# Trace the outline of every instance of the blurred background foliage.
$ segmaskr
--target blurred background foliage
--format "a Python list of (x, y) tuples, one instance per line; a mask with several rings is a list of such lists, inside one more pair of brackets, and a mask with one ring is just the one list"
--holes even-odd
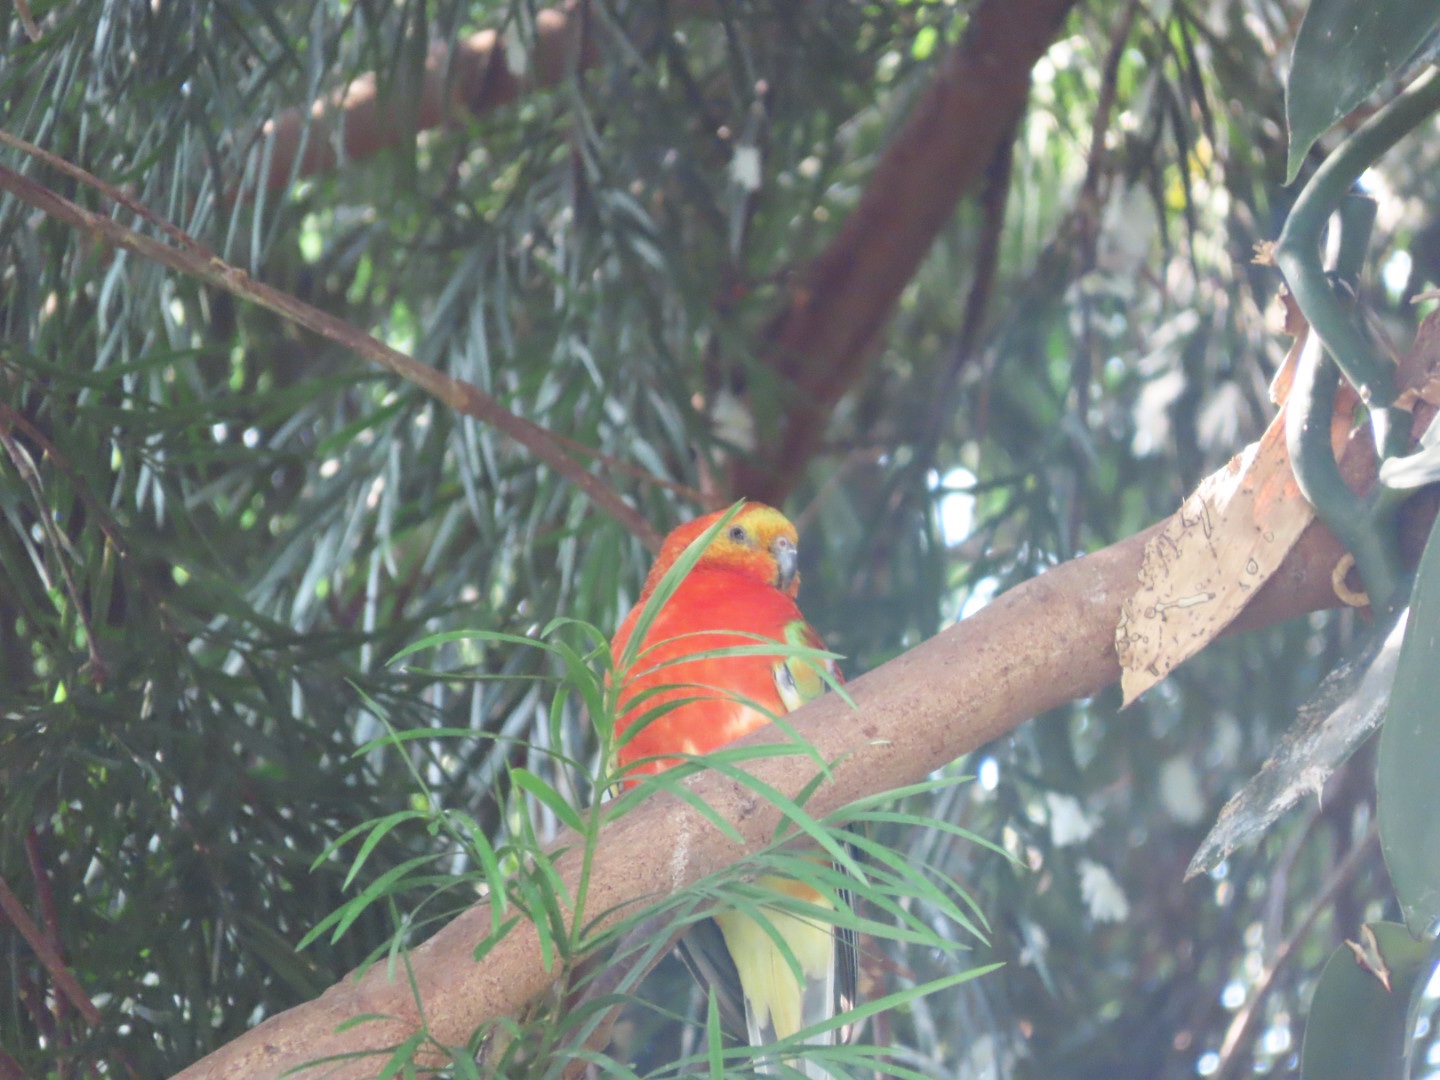
[[(514, 825), (508, 767), (525, 766), (583, 801), (591, 796), (549, 753), (593, 754), (593, 735), (578, 712), (554, 729), (538, 650), (456, 644), (432, 666), (505, 677), (476, 683), (386, 665), (423, 634), (460, 627), (526, 634), (558, 614), (613, 628), (636, 594), (650, 557), (641, 543), (509, 439), (265, 312), (95, 241), (4, 196), (0, 215), (0, 877), (60, 951), (101, 1014), (92, 1024), (64, 996), (8, 921), (1, 936), (0, 1075), (167, 1074), (334, 981), (392, 934), (405, 906), (371, 910), (339, 943), (294, 944), (353, 891), (436, 841), (423, 834), (379, 846), (348, 893), (339, 860), (310, 864), (343, 831), (420, 797), (397, 751), (352, 752), (380, 730), (373, 702), (399, 730), (456, 726), (505, 738), (408, 744), (437, 803), (466, 808), (497, 838)], [(369, 74), (403, 99), (432, 44), (490, 27), (508, 35), (512, 66), (538, 31), (528, 2), (31, 3), (37, 38), (11, 18), (0, 54), (2, 126), (114, 183), (251, 273), (479, 387), (516, 412), (623, 465), (595, 467), (659, 529), (733, 496), (726, 469), (779, 393), (759, 359), (767, 325), (803, 267), (845, 223), (888, 141), (967, 24), (973, 2), (596, 3), (583, 7), (594, 62), (499, 108), (254, 197), (235, 200), (261, 123)], [(1287, 345), (1268, 312), (1278, 275), (1249, 261), (1286, 212), (1283, 76), (1303, 5), (1296, 0), (1098, 0), (1078, 6), (1032, 73), (1032, 103), (985, 187), (943, 225), (860, 381), (842, 401), (785, 507), (802, 526), (806, 613), (857, 676), (1045, 567), (1124, 538), (1172, 511), (1193, 483), (1259, 434), (1271, 413), (1265, 387)], [(964, 882), (992, 921), (992, 943), (957, 953), (871, 955), (864, 975), (877, 988), (1001, 959), (1006, 968), (877, 1021), (906, 1063), (940, 1077), (1278, 1076), (1292, 1071), (1318, 965), (1363, 919), (1394, 914), (1376, 849), (1345, 859), (1373, 830), (1366, 751), (1257, 846), (1189, 884), (1181, 878), (1198, 840), (1356, 630), (1350, 616), (1320, 615), (1215, 645), (1122, 715), (1111, 692), (1046, 715), (961, 764), (979, 779), (911, 809), (963, 824), (1018, 856), (1019, 866), (937, 830), (888, 838)], [(1408, 143), (1371, 173), (1382, 211), (1366, 298), (1403, 343), (1433, 256), (1414, 249), (1436, 230), (1431, 149)], [(658, 1066), (684, 1037), (641, 1016), (621, 1025), (619, 1053)], [(97, 211), (113, 205), (8, 148), (0, 160)], [(657, 997), (690, 994), (684, 971), (666, 964), (650, 980)], [(425, 908), (416, 935), (466, 902), (459, 894)], [(736, 423), (737, 386), (753, 411)]]

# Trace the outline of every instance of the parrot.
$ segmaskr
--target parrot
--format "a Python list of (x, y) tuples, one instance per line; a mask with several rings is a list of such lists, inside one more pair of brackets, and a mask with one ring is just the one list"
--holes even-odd
[[(756, 637), (823, 651), (823, 641), (798, 610), (798, 539), (795, 527), (778, 509), (746, 500), (718, 532), (650, 624), (618, 689), (616, 764), (623, 789), (682, 760), (679, 755), (704, 755), (771, 722), (771, 716), (792, 711), (825, 690), (825, 673), (838, 682), (841, 674), (832, 658), (755, 655), (703, 656), (709, 651), (757, 644)], [(768, 930), (748, 914), (722, 910), (682, 935), (678, 952), (701, 983), (713, 987), (722, 1012), (737, 1029), (742, 1022), (750, 1046), (765, 1046), (853, 1006), (857, 977), (855, 938), (851, 931), (774, 907), (765, 911), (773, 932), (784, 938), (803, 975), (801, 979)], [(685, 550), (730, 511), (717, 511), (682, 524), (666, 536), (636, 604), (622, 622), (612, 641), (612, 657), (623, 658), (648, 598)], [(757, 884), (816, 906), (834, 909), (831, 899), (794, 879), (765, 875)], [(831, 1075), (815, 1062), (800, 1065), (807, 1075), (822, 1080)], [(671, 708), (636, 728), (642, 717), (666, 705)], [(834, 1029), (817, 1042), (834, 1043)]]

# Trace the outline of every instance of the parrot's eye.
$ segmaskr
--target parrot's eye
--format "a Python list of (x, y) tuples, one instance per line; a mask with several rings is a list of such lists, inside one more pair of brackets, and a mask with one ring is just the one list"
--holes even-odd
[(749, 534), (743, 526), (735, 525), (729, 529), (728, 535), (730, 540), (738, 544), (748, 544), (749, 540)]

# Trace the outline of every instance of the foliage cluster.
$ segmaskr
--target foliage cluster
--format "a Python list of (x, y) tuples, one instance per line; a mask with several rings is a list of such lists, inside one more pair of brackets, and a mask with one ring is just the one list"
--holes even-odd
[[(93, 1024), (5, 923), (0, 1070), (172, 1072), (472, 902), (474, 880), (514, 873), (595, 797), (605, 749), (580, 704), (603, 693), (582, 623), (613, 628), (649, 562), (645, 547), (502, 433), (218, 290), (104, 246), (4, 195), (0, 213), (0, 880), (40, 925), (101, 1014)], [(493, 113), (459, 116), (397, 149), (237, 198), (264, 161), (263, 123), (371, 74), (387, 93), (420, 84), (429, 45), (493, 27), (525, 49), (540, 32), (529, 0), (157, 4), (28, 2), (0, 41), (0, 126), (108, 180), (249, 272), (480, 388), (513, 411), (600, 454), (595, 471), (662, 528), (697, 509), (691, 493), (728, 503), (727, 470), (785, 400), (760, 344), (806, 262), (845, 227), (877, 159), (979, 3), (596, 3), (583, 5), (595, 61)], [(1147, 526), (1262, 428), (1272, 411), (1265, 388), (1286, 346), (1264, 315), (1279, 278), (1249, 258), (1286, 218), (1283, 76), (1302, 5), (1278, 0), (1100, 0), (1079, 7), (1032, 74), (1032, 104), (981, 192), (949, 218), (787, 504), (803, 535), (804, 607), (852, 676), (876, 666), (1012, 584)], [(1281, 1074), (1296, 1061), (1309, 994), (1330, 950), (1364, 921), (1395, 912), (1374, 841), (1368, 750), (1259, 845), (1186, 885), (1182, 873), (1219, 806), (1257, 769), (1305, 696), (1356, 635), (1353, 617), (1327, 615), (1216, 645), (1123, 715), (1110, 692), (1042, 717), (962, 765), (979, 779), (912, 792), (902, 814), (864, 806), (875, 842), (974, 897), (989, 922), (985, 945), (963, 933), (970, 910), (909, 880), (866, 969), (872, 1000), (894, 987), (930, 987), (870, 1021), (892, 1067), (928, 1075), (1081, 1077)], [(1435, 223), (1432, 163), (1408, 144), (1371, 174), (1384, 203), (1366, 293), (1379, 318), (1407, 337)], [(666, 1015), (708, 1020), (679, 966), (664, 965), (642, 990), (655, 1007), (624, 1019), (611, 1052), (643, 1072), (709, 1053)], [(89, 207), (150, 227), (9, 146), (0, 161)], [(387, 662), (423, 639), (426, 669)]]

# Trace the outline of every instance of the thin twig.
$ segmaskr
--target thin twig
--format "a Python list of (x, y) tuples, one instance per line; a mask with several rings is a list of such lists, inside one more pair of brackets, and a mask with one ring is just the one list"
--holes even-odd
[(560, 444), (575, 453), (589, 457), (607, 469), (618, 472), (643, 482), (669, 491), (702, 508), (706, 507), (705, 496), (694, 487), (658, 476), (640, 467), (616, 458), (603, 452), (556, 431), (553, 436)]
[(192, 236), (123, 191), (67, 160), (0, 128), (0, 142), (37, 159), (68, 177), (93, 188), (124, 207), (168, 236), (180, 247), (206, 259), (215, 257), (213, 253)]
[(942, 56), (929, 83), (874, 165), (859, 199), (826, 246), (794, 275), (788, 298), (764, 329), (758, 358), (785, 389), (779, 414), (762, 434), (760, 452), (732, 464), (735, 490), (774, 502), (782, 501), (811, 462), (839, 403), (873, 365), (877, 345), (903, 293), (962, 198), (971, 192), (1028, 104), (1030, 71), (1058, 34), (1075, 0), (985, 0), (972, 6), (961, 39)]
[(1087, 157), (1086, 173), (1081, 187), (1082, 197), (1097, 198), (1099, 183), (1104, 171), (1106, 136), (1118, 89), (1118, 70), (1124, 55), (1139, 8), (1139, 0), (1130, 0), (1112, 30), (1091, 126), (1091, 139)]
[(929, 470), (933, 464), (937, 447), (946, 433), (956, 408), (956, 399), (962, 376), (981, 355), (977, 347), (988, 311), (999, 267), (1001, 245), (1013, 172), (1015, 138), (1018, 130), (1018, 119), (1001, 139), (986, 170), (977, 200), (981, 223), (972, 261), (971, 285), (966, 297), (962, 322), (935, 395), (940, 407), (931, 410), (914, 460), (921, 469)]
[[(0, 189), (11, 193), (24, 202), (108, 244), (124, 249), (249, 301), (356, 352), (410, 382), (458, 412), (498, 428), (575, 485), (652, 550), (658, 550), (660, 537), (647, 520), (633, 507), (571, 456), (551, 431), (513, 413), (476, 387), (420, 362), (335, 317), (252, 278), (242, 270), (209, 253), (193, 241), (178, 249), (127, 228), (108, 216), (91, 212), (18, 172), (0, 164)], [(75, 167), (76, 178), (98, 187), (101, 182)]]
[(1312, 830), (1322, 813), (1321, 804), (1317, 801), (1307, 805), (1300, 819), (1293, 825), (1293, 834), (1282, 848), (1279, 855), (1270, 867), (1269, 878), (1274, 883), (1267, 896), (1261, 923), (1264, 932), (1263, 941), (1279, 941), (1283, 930), (1284, 916), (1289, 896), (1288, 879), (1296, 861), (1309, 844)]
[[(666, 956), (682, 932), (670, 928), (671, 918), (667, 915), (660, 915), (642, 921), (625, 935), (617, 946), (604, 957), (604, 967), (597, 971), (593, 968), (600, 962), (593, 956), (582, 962), (579, 973), (585, 987), (566, 1001), (567, 1011), (573, 1014), (601, 998), (617, 996), (627, 984), (632, 986)], [(608, 1009), (602, 1017), (591, 1025), (581, 1042), (583, 1049), (593, 1052), (601, 1051), (609, 1044), (614, 1026), (621, 1011), (620, 1005)], [(586, 1071), (587, 1059), (578, 1056), (563, 1068), (563, 1080), (579, 1080)], [(668, 939), (658, 947), (655, 943), (660, 935), (668, 935)]]
[(803, 536), (818, 516), (825, 503), (839, 491), (849, 481), (854, 470), (864, 465), (874, 465), (886, 452), (880, 447), (868, 446), (851, 449), (839, 464), (822, 483), (808, 503), (793, 519), (797, 531)]
[[(39, 904), (43, 929), (47, 940), (57, 955), (63, 955), (60, 941), (58, 908), (55, 901), (53, 885), (40, 852), (38, 833), (32, 824), (25, 838), (26, 855)], [(67, 999), (60, 997), (61, 1010), (69, 1009)], [(60, 1020), (64, 1020), (64, 1011), (60, 1012)]]
[(30, 8), (29, 0), (15, 0), (15, 9), (23, 28), (32, 42), (39, 42), (43, 36)]
[(23, 905), (4, 879), (0, 876), (0, 911), (13, 923), (20, 934), (35, 953), (49, 974), (57, 991), (73, 1005), (92, 1027), (98, 1027), (102, 1021), (101, 1013), (65, 964), (58, 951), (53, 947), (39, 926), (30, 918)]
[(75, 491), (85, 505), (95, 524), (121, 556), (128, 556), (129, 552), (123, 536), (107, 506), (97, 499), (88, 484), (82, 482), (78, 470), (43, 432), (27, 417), (14, 409), (4, 401), (0, 399), (0, 432), (13, 427), (20, 430), (24, 436), (36, 444), (43, 455), (75, 480)]

